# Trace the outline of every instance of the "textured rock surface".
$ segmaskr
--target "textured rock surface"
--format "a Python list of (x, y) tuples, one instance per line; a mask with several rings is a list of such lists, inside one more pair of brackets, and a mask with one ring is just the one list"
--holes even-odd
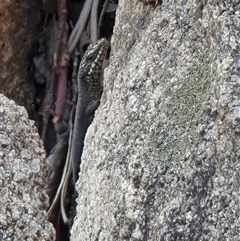
[[(33, 88), (33, 83), (26, 83), (27, 68), (30, 60), (30, 50), (33, 40), (36, 40), (37, 29), (38, 31), (37, 25), (40, 20), (40, 12), (41, 0), (34, 1), (30, 0), (17, 1), (15, 0), (1, 0), (0, 3), (0, 71), (0, 93), (4, 93), (8, 97), (15, 100), (18, 104), (25, 105), (29, 109), (32, 102)], [(27, 88), (31, 89), (30, 92)]]
[(100, 106), (95, 115), (94, 121), (87, 133), (80, 176), (77, 187), (79, 193), (77, 215), (72, 231), (72, 240), (149, 240), (239, 240), (240, 226), (239, 176), (240, 166), (240, 66), (239, 56), (240, 1), (193, 1), (165, 1), (159, 6), (147, 6), (138, 1), (120, 0), (112, 44), (110, 64), (104, 75), (104, 91)]
[(23, 107), (18, 106), (12, 101), (0, 94), (0, 198), (0, 240), (12, 241), (23, 240), (54, 240), (54, 230), (51, 224), (47, 220), (47, 215), (46, 210), (48, 206), (48, 198), (45, 191), (47, 170), (46, 164), (44, 163), (45, 153), (43, 146), (33, 122), (28, 119), (26, 111)]

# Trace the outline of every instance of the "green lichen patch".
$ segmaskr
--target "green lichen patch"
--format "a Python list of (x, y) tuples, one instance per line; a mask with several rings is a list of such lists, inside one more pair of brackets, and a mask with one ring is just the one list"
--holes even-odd
[(211, 81), (211, 74), (210, 61), (206, 50), (198, 54), (193, 60), (192, 66), (189, 69), (185, 75), (185, 77), (179, 78), (166, 90), (165, 95), (166, 100), (167, 98), (167, 103), (165, 107), (166, 118), (168, 119), (167, 130), (168, 135), (165, 140), (165, 151), (167, 147), (167, 149), (171, 150), (173, 159), (178, 160), (183, 158), (189, 150), (194, 141), (196, 137), (196, 129), (198, 121), (202, 114), (202, 105), (206, 98), (207, 93), (208, 93)]

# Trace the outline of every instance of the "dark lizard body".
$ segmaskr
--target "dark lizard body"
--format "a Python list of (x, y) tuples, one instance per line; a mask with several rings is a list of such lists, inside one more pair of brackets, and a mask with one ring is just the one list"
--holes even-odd
[(99, 104), (102, 91), (101, 77), (102, 69), (102, 64), (108, 47), (108, 43), (106, 39), (101, 39), (94, 43), (90, 44), (87, 49), (82, 59), (79, 67), (78, 78), (78, 97), (76, 109), (73, 133), (70, 159), (71, 161), (73, 177), (74, 182), (76, 182), (78, 178), (78, 174), (80, 169), (81, 157), (83, 149), (84, 144), (84, 140), (87, 130), (93, 119), (95, 110), (96, 110)]
[(102, 93), (102, 86), (101, 82), (102, 64), (108, 47), (108, 43), (106, 39), (101, 39), (89, 45), (82, 59), (80, 64), (77, 78), (78, 82), (78, 96), (75, 115), (74, 127), (72, 133), (72, 137), (69, 146), (69, 158), (67, 157), (61, 181), (51, 206), (48, 211), (49, 216), (58, 203), (58, 199), (60, 196), (60, 204), (63, 223), (68, 223), (71, 228), (73, 220), (76, 213), (76, 204), (75, 200), (77, 196), (76, 190), (72, 194), (72, 199), (68, 213), (71, 219), (68, 219), (64, 203), (65, 197), (69, 186), (68, 184), (71, 172), (73, 176), (73, 182), (76, 183), (80, 167), (82, 151), (83, 151), (84, 141), (87, 130), (93, 119), (95, 110), (96, 110), (100, 102), (100, 98)]

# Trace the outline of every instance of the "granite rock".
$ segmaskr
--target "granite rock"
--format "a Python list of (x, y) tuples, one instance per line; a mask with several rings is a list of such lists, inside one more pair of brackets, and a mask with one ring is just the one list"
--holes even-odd
[(10, 241), (27, 240), (42, 240), (46, 241), (55, 240), (55, 232), (53, 226), (47, 220), (48, 197), (46, 193), (47, 169), (45, 161), (45, 153), (42, 142), (33, 121), (29, 120), (25, 108), (16, 105), (14, 101), (8, 99), (0, 94), (0, 197), (0, 240)]

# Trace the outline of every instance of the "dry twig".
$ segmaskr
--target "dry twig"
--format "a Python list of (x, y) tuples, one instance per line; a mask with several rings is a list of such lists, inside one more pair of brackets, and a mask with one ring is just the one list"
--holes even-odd
[(89, 15), (93, 0), (87, 0), (89, 1), (85, 1), (85, 3), (78, 20), (69, 38), (68, 43), (68, 50), (70, 55), (76, 46), (80, 38), (80, 36), (86, 24), (87, 19)]

